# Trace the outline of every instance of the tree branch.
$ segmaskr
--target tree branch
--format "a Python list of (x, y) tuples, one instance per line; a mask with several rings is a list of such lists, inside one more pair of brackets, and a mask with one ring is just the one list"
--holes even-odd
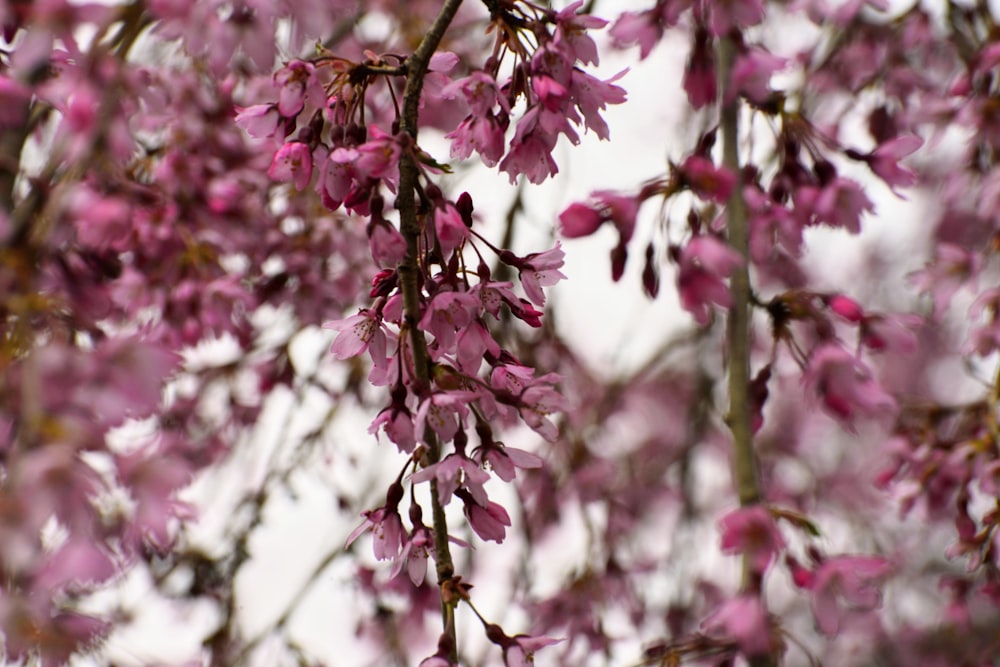
[(733, 473), (740, 504), (747, 507), (760, 501), (760, 493), (752, 442), (751, 418), (749, 388), (750, 381), (749, 316), (751, 301), (748, 262), (748, 217), (746, 205), (742, 195), (742, 181), (738, 150), (739, 125), (738, 118), (740, 107), (739, 96), (734, 96), (730, 101), (727, 91), (735, 53), (735, 46), (731, 38), (725, 37), (719, 39), (718, 62), (719, 89), (722, 95), (721, 122), (723, 149), (723, 164), (737, 178), (726, 208), (728, 237), (730, 246), (746, 260), (731, 276), (732, 305), (727, 324), (730, 404), (727, 420), (734, 438)]
[[(758, 503), (761, 499), (753, 441), (750, 401), (750, 322), (751, 294), (749, 276), (749, 239), (747, 206), (742, 193), (742, 177), (738, 151), (740, 99), (738, 95), (729, 93), (731, 73), (735, 56), (735, 42), (729, 35), (718, 39), (718, 74), (721, 99), (720, 119), (723, 147), (723, 165), (735, 176), (735, 182), (726, 207), (728, 239), (730, 246), (745, 259), (730, 278), (732, 302), (727, 323), (727, 333), (730, 401), (727, 421), (733, 436), (732, 472), (740, 504), (745, 507)], [(743, 590), (760, 596), (762, 583), (759, 577), (752, 575), (749, 560), (744, 558)], [(775, 663), (771, 656), (750, 656), (749, 660), (751, 667), (772, 667)]]
[[(409, 332), (416, 380), (419, 385), (418, 392), (425, 393), (430, 386), (430, 363), (425, 336), (418, 326), (420, 316), (419, 255), (419, 240), (422, 232), (417, 210), (415, 196), (420, 171), (414, 156), (414, 146), (406, 146), (402, 152), (400, 163), (400, 185), (396, 205), (399, 211), (401, 232), (407, 243), (406, 257), (397, 269), (403, 294), (406, 322)], [(400, 130), (411, 138), (415, 146), (418, 128), (418, 112), (423, 83), (429, 62), (461, 4), (461, 0), (445, 0), (440, 12), (416, 50), (406, 61), (407, 74)], [(431, 495), (437, 577), (440, 587), (450, 580), (454, 571), (448, 540), (448, 526), (436, 483), (431, 481)], [(454, 616), (454, 604), (442, 597), (442, 621), (445, 634), (451, 639), (451, 662), (457, 664), (457, 647)], [(432, 463), (439, 460), (441, 452), (435, 438), (428, 436), (429, 457)]]

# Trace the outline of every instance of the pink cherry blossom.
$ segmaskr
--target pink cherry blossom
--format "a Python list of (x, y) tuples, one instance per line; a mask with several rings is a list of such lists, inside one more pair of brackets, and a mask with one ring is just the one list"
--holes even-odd
[(515, 468), (528, 469), (534, 469), (542, 467), (543, 459), (535, 454), (516, 448), (502, 445), (498, 443), (487, 448), (482, 456), (483, 461), (490, 466), (499, 479), (509, 483), (516, 477)]
[(313, 158), (308, 146), (302, 142), (293, 141), (283, 145), (275, 155), (268, 173), (269, 177), (277, 181), (292, 181), (297, 190), (304, 190), (311, 180), (313, 168)]
[(538, 253), (531, 253), (518, 263), (520, 280), (527, 296), (533, 303), (539, 306), (544, 306), (545, 298), (542, 288), (552, 286), (567, 277), (558, 270), (564, 263), (564, 253), (558, 241), (554, 248)]
[(721, 635), (733, 639), (743, 653), (749, 656), (760, 656), (770, 654), (774, 645), (768, 615), (759, 598), (751, 595), (743, 595), (726, 601), (713, 613), (702, 622), (702, 627), (708, 634)]
[(559, 218), (562, 234), (568, 238), (576, 238), (592, 234), (605, 222), (610, 221), (618, 231), (623, 243), (632, 238), (636, 224), (638, 212), (643, 200), (636, 196), (629, 196), (610, 191), (602, 191), (591, 192), (592, 204), (588, 205), (577, 203), (572, 204), (560, 214)]
[(694, 42), (685, 67), (682, 86), (692, 107), (698, 109), (714, 102), (717, 97), (717, 77), (714, 46), (706, 30), (697, 30), (694, 35)]
[(466, 159), (475, 151), (479, 154), (484, 164), (489, 167), (496, 166), (503, 156), (504, 152), (504, 128), (494, 115), (489, 114), (482, 116), (471, 116), (462, 121), (457, 128), (445, 136), (452, 140), (451, 158)]
[(904, 135), (888, 141), (880, 145), (865, 158), (873, 172), (885, 181), (892, 188), (911, 186), (917, 178), (913, 173), (899, 165), (900, 160), (916, 151), (924, 143), (921, 138), (911, 135)]
[(724, 243), (710, 236), (700, 236), (694, 238), (680, 251), (679, 268), (677, 280), (682, 306), (691, 313), (699, 324), (704, 325), (709, 321), (709, 303), (727, 307), (732, 303), (729, 289), (723, 281), (743, 262), (742, 257)]
[(723, 167), (718, 167), (709, 159), (692, 154), (680, 166), (677, 173), (683, 184), (700, 197), (721, 203), (727, 200), (736, 182), (734, 175)]
[(259, 104), (239, 109), (235, 119), (237, 125), (243, 128), (252, 136), (258, 138), (268, 138), (275, 135), (280, 119), (280, 115), (275, 104)]
[(610, 138), (609, 128), (601, 113), (608, 105), (615, 105), (625, 103), (627, 96), (625, 90), (613, 83), (625, 76), (628, 70), (624, 70), (605, 80), (600, 80), (578, 69), (574, 69), (571, 74), (570, 93), (576, 105), (583, 117), (587, 128), (594, 131), (601, 139), (606, 140)]
[(390, 223), (383, 221), (371, 223), (369, 230), (369, 239), (371, 254), (376, 263), (379, 267), (386, 268), (394, 267), (402, 261), (406, 252), (406, 242), (398, 230)]
[(813, 594), (812, 609), (818, 626), (827, 636), (835, 636), (848, 609), (856, 611), (869, 611), (877, 607), (881, 602), (881, 595), (876, 583), (892, 570), (891, 564), (883, 558), (863, 556), (840, 556), (825, 560), (817, 568), (810, 585)]
[(281, 115), (287, 118), (295, 116), (301, 112), (307, 102), (314, 108), (321, 108), (324, 104), (326, 98), (321, 85), (316, 75), (315, 67), (310, 63), (299, 60), (294, 60), (276, 72), (274, 76), (275, 85), (279, 87), (278, 110)]
[(577, 0), (555, 14), (556, 27), (554, 42), (557, 48), (565, 49), (569, 58), (584, 64), (598, 65), (599, 61), (598, 49), (594, 41), (586, 31), (597, 29), (607, 26), (607, 21), (587, 13), (576, 13), (584, 4), (582, 0)]
[(490, 478), (490, 474), (483, 470), (477, 462), (463, 455), (455, 453), (449, 455), (439, 462), (426, 467), (410, 475), (410, 482), (417, 483), (436, 478), (443, 505), (447, 504), (457, 489), (465, 489), (473, 500), (474, 504), (485, 507), (489, 504), (484, 485)]
[(858, 323), (862, 321), (864, 317), (864, 311), (858, 303), (845, 295), (837, 294), (829, 297), (826, 301), (828, 307), (839, 316), (851, 323)]
[(471, 527), (481, 539), (498, 543), (502, 543), (506, 534), (506, 528), (511, 526), (511, 520), (506, 510), (501, 505), (489, 500), (484, 507), (477, 502), (464, 502), (464, 511)]
[(444, 202), (435, 209), (434, 216), (435, 231), (443, 252), (447, 255), (454, 251), (468, 237), (469, 232), (455, 206), (450, 202)]
[(503, 655), (505, 662), (505, 667), (530, 667), (535, 664), (534, 657), (535, 652), (545, 647), (559, 643), (564, 640), (541, 636), (515, 635), (504, 647)]
[(404, 539), (404, 545), (396, 560), (390, 576), (395, 577), (405, 569), (410, 580), (415, 586), (421, 585), (426, 577), (429, 556), (433, 555), (434, 549), (433, 536), (427, 527), (420, 525), (414, 529), (412, 533)]
[(869, 349), (876, 352), (889, 352), (907, 354), (917, 350), (919, 343), (917, 333), (922, 324), (921, 317), (913, 315), (899, 315), (875, 314), (864, 318), (861, 324), (860, 331), (862, 344)]
[(760, 49), (750, 49), (738, 56), (733, 66), (732, 75), (732, 92), (741, 94), (752, 102), (762, 104), (770, 98), (773, 92), (770, 86), (770, 80), (773, 74), (784, 69), (787, 63), (786, 59), (772, 54)]
[(377, 126), (369, 126), (369, 140), (363, 144), (357, 147), (357, 158), (354, 163), (356, 169), (367, 177), (375, 179), (383, 179), (391, 184), (395, 184), (398, 179), (398, 168), (399, 158), (402, 149), (397, 137), (386, 133)]
[(482, 313), (482, 302), (476, 295), (470, 292), (462, 292), (442, 291), (432, 299), (425, 312), (420, 324), (423, 329), (434, 336), (442, 352), (449, 352), (455, 349), (458, 331), (470, 325)]
[(812, 352), (804, 380), (806, 385), (817, 397), (829, 413), (849, 424), (858, 416), (868, 417), (893, 413), (897, 409), (896, 401), (879, 385), (863, 362), (839, 345), (827, 342)]
[(936, 246), (934, 260), (924, 269), (913, 273), (910, 277), (914, 285), (922, 291), (929, 292), (933, 302), (935, 315), (940, 316), (944, 313), (956, 292), (967, 284), (974, 287), (980, 269), (981, 263), (978, 255), (956, 245), (947, 243)]
[(712, 5), (710, 23), (712, 33), (716, 36), (725, 36), (731, 29), (748, 27), (758, 24), (764, 17), (764, 8), (762, 0), (722, 0)]
[(477, 320), (472, 322), (459, 333), (457, 340), (457, 355), (460, 369), (469, 374), (477, 374), (484, 358), (487, 353), (494, 358), (500, 357), (501, 350), (499, 345), (482, 321)]
[(592, 235), (607, 219), (597, 210), (590, 206), (575, 201), (559, 215), (560, 229), (565, 238), (576, 238)]
[(766, 507), (758, 505), (733, 510), (720, 520), (719, 525), (722, 535), (721, 545), (723, 553), (742, 554), (748, 556), (748, 561), (755, 572), (760, 574), (766, 571), (785, 545), (785, 541), (772, 516)]
[(380, 319), (376, 313), (366, 309), (357, 314), (344, 319), (324, 323), (322, 328), (335, 330), (339, 332), (331, 347), (331, 353), (338, 359), (347, 359), (368, 350), (375, 365), (381, 367), (386, 365), (387, 338), (380, 324)]
[(383, 507), (372, 511), (364, 512), (365, 521), (349, 535), (346, 543), (347, 547), (354, 542), (360, 535), (370, 529), (373, 533), (373, 549), (375, 557), (379, 560), (385, 560), (398, 558), (401, 550), (404, 532), (400, 516), (396, 508)]

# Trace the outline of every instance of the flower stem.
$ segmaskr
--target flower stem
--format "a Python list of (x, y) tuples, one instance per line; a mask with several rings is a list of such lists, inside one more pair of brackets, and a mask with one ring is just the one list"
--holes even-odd
[[(425, 336), (418, 326), (420, 318), (419, 253), (421, 230), (415, 196), (419, 175), (419, 168), (414, 156), (413, 146), (402, 151), (399, 168), (400, 180), (396, 206), (399, 212), (401, 232), (407, 243), (407, 255), (397, 268), (403, 294), (406, 323), (410, 334), (415, 378), (418, 392), (425, 392), (429, 389), (431, 373), (430, 363)], [(419, 103), (423, 84), (429, 62), (461, 4), (461, 0), (445, 0), (441, 10), (416, 50), (406, 61), (407, 75), (399, 130), (415, 140), (417, 136)], [(440, 586), (452, 578), (454, 569), (448, 541), (448, 526), (436, 483), (431, 482), (431, 496), (437, 578)], [(454, 604), (442, 599), (442, 620), (444, 632), (451, 638), (451, 662), (457, 665), (457, 647), (454, 614)], [(430, 463), (439, 460), (441, 452), (436, 438), (430, 437), (428, 441)]]

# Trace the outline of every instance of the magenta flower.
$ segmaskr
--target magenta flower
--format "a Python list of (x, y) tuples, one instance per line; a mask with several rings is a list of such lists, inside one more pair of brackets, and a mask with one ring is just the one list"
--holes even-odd
[(497, 477), (506, 482), (512, 482), (516, 475), (515, 468), (532, 469), (543, 467), (543, 460), (535, 454), (516, 448), (496, 443), (486, 448), (482, 458), (484, 463), (490, 465)]
[(981, 268), (982, 260), (981, 255), (969, 251), (959, 246), (947, 243), (942, 243), (935, 248), (935, 257), (927, 267), (910, 275), (914, 285), (922, 291), (930, 293), (934, 306), (934, 313), (937, 317), (943, 314), (955, 293), (966, 284), (975, 285)]
[(398, 230), (390, 223), (384, 220), (378, 221), (373, 220), (369, 227), (368, 237), (370, 250), (372, 257), (380, 268), (393, 268), (402, 261), (406, 253), (406, 242)]
[(642, 12), (629, 12), (623, 13), (609, 31), (615, 45), (618, 49), (637, 44), (640, 48), (640, 59), (645, 59), (662, 36), (664, 32), (664, 26), (658, 21), (658, 17), (654, 10)]
[(68, 585), (95, 584), (103, 582), (114, 576), (117, 570), (113, 561), (99, 543), (95, 543), (81, 536), (72, 536), (53, 553), (48, 555), (43, 566), (36, 576), (35, 585), (53, 592), (60, 590)]
[(398, 409), (392, 406), (382, 410), (371, 423), (368, 430), (373, 435), (377, 433), (381, 426), (387, 436), (401, 451), (409, 453), (414, 450), (416, 443), (414, 424), (412, 416), (405, 406)]
[(696, 155), (691, 155), (676, 169), (681, 182), (700, 198), (717, 202), (721, 204), (726, 202), (736, 182), (735, 176), (724, 167), (718, 167), (709, 159)]
[(598, 50), (592, 38), (587, 34), (587, 30), (602, 28), (608, 23), (604, 20), (589, 14), (578, 14), (577, 10), (584, 5), (582, 0), (577, 0), (556, 14), (555, 18), (556, 24), (555, 45), (566, 52), (569, 59), (585, 64), (592, 64), (597, 65), (599, 61)]
[(542, 307), (546, 301), (542, 287), (554, 286), (558, 281), (567, 278), (558, 269), (563, 266), (565, 253), (558, 242), (554, 248), (538, 253), (531, 253), (520, 262), (519, 269), (519, 277), (526, 294), (533, 303)]
[(575, 104), (582, 114), (586, 127), (596, 133), (600, 139), (606, 140), (610, 138), (609, 129), (601, 114), (608, 104), (615, 105), (625, 103), (627, 96), (626, 91), (613, 83), (625, 75), (628, 70), (624, 70), (605, 80), (601, 80), (578, 69), (572, 69), (569, 90)]
[(681, 15), (692, 6), (691, 0), (667, 0), (656, 3), (651, 9), (639, 13), (629, 12), (623, 13), (609, 31), (616, 49), (638, 44), (640, 47), (640, 59), (645, 59), (663, 35), (666, 28), (676, 25)]
[(469, 374), (476, 374), (479, 370), (487, 353), (496, 359), (501, 353), (501, 348), (482, 321), (477, 319), (459, 332), (457, 342), (457, 357), (460, 369)]
[(921, 327), (921, 320), (919, 316), (911, 315), (896, 315), (876, 314), (864, 318), (860, 326), (861, 343), (870, 350), (877, 352), (911, 353), (917, 349), (919, 343), (916, 332)]
[(755, 573), (762, 574), (785, 546), (785, 541), (768, 508), (759, 504), (733, 510), (719, 521), (719, 527), (722, 533), (721, 546), (723, 552), (729, 554), (744, 554), (748, 559), (750, 566)]
[(530, 182), (538, 184), (558, 172), (558, 168), (551, 155), (560, 134), (564, 134), (573, 144), (579, 144), (579, 137), (573, 129), (565, 113), (549, 111), (544, 106), (536, 105), (528, 110), (519, 121), (507, 155), (500, 164), (500, 170), (509, 174), (512, 184), (521, 173), (526, 176)]
[(866, 212), (874, 212), (874, 206), (860, 185), (855, 181), (837, 176), (823, 188), (804, 186), (797, 189), (794, 196), (795, 205), (803, 224), (824, 224), (845, 229), (854, 235), (861, 231), (861, 216)]
[(442, 250), (447, 258), (469, 235), (469, 230), (465, 225), (459, 212), (451, 202), (444, 202), (435, 208), (434, 217), (435, 231)]
[(444, 441), (450, 441), (463, 425), (468, 413), (468, 403), (479, 397), (476, 393), (468, 391), (452, 391), (444, 393), (436, 393), (421, 403), (415, 418), (415, 436), (418, 441), (423, 441), (428, 426)]
[(373, 535), (373, 549), (375, 557), (379, 560), (393, 559), (398, 557), (401, 549), (404, 530), (399, 513), (396, 507), (388, 508), (384, 507), (376, 510), (364, 512), (365, 521), (349, 535), (345, 546), (349, 546), (362, 534), (371, 528)]
[(531, 636), (522, 634), (512, 637), (512, 642), (504, 646), (503, 655), (505, 667), (532, 667), (534, 663), (534, 656), (535, 652), (547, 646), (559, 643), (564, 640), (542, 636)]
[(323, 323), (322, 328), (335, 330), (339, 332), (331, 347), (331, 352), (337, 359), (342, 360), (358, 355), (367, 350), (376, 366), (383, 368), (386, 364), (387, 339), (381, 325), (381, 318), (373, 311), (364, 308), (359, 314), (340, 320)]
[(714, 45), (705, 30), (696, 30), (694, 42), (686, 64), (682, 81), (682, 86), (692, 107), (698, 109), (714, 102), (717, 95), (717, 77)]
[(492, 115), (493, 109), (498, 106), (504, 111), (509, 113), (510, 109), (505, 95), (502, 94), (495, 79), (487, 73), (480, 70), (472, 71), (467, 77), (455, 81), (442, 89), (441, 96), (447, 99), (455, 99), (460, 93), (471, 109), (473, 117), (482, 118)]
[(736, 57), (731, 76), (731, 89), (733, 93), (739, 93), (752, 102), (760, 104), (765, 102), (774, 94), (770, 86), (770, 80), (773, 74), (785, 68), (787, 60), (758, 48), (752, 48)]
[(854, 323), (858, 323), (862, 321), (864, 317), (864, 312), (859, 303), (848, 297), (840, 294), (830, 296), (826, 300), (826, 306), (835, 313), (849, 322)]
[(679, 268), (677, 279), (682, 306), (692, 314), (699, 325), (706, 325), (709, 320), (709, 305), (714, 304), (724, 307), (729, 307), (731, 303), (731, 295), (724, 279), (730, 276), (735, 269), (743, 263), (743, 258), (726, 244), (710, 236), (699, 236), (694, 238), (680, 251)]
[(724, 36), (736, 27), (745, 28), (756, 24), (764, 19), (764, 8), (762, 0), (720, 0), (712, 4), (711, 9), (710, 27), (713, 35), (719, 37)]
[(355, 149), (339, 147), (333, 150), (323, 162), (323, 168), (319, 178), (319, 188), (325, 206), (331, 210), (335, 210), (347, 199), (360, 183), (367, 180), (355, 167), (355, 163), (358, 158), (358, 153)]
[(589, 235), (596, 231), (604, 222), (610, 221), (616, 227), (623, 242), (629, 242), (634, 232), (638, 212), (643, 200), (638, 196), (629, 196), (610, 191), (601, 190), (591, 193), (592, 204), (588, 205), (577, 203), (572, 204), (560, 214), (559, 219), (563, 235), (568, 238), (575, 238)]
[(470, 499), (466, 502), (464, 498), (464, 512), (472, 528), (481, 539), (501, 543), (505, 537), (505, 529), (511, 526), (511, 520), (506, 510), (496, 502), (488, 501), (484, 506)]
[(897, 186), (906, 187), (912, 185), (916, 180), (916, 174), (900, 166), (900, 160), (916, 151), (923, 144), (923, 140), (913, 135), (903, 135), (890, 140), (880, 145), (865, 158), (872, 171), (886, 182), (895, 193)]
[(486, 507), (489, 501), (483, 485), (490, 479), (490, 475), (480, 467), (478, 463), (462, 454), (455, 453), (447, 455), (442, 461), (426, 467), (414, 473), (410, 477), (411, 482), (416, 483), (427, 481), (433, 478), (437, 481), (442, 504), (448, 504), (453, 493), (461, 487), (467, 491), (474, 503)]
[(405, 567), (407, 574), (414, 586), (421, 586), (426, 576), (429, 557), (434, 551), (433, 536), (427, 526), (419, 525), (413, 531), (404, 541), (404, 545), (396, 560), (389, 577), (397, 577)]
[(275, 135), (280, 119), (280, 115), (275, 104), (260, 104), (240, 109), (235, 118), (235, 123), (253, 137), (258, 138), (268, 138)]
[(812, 608), (816, 622), (822, 632), (831, 637), (838, 633), (841, 621), (847, 609), (858, 611), (871, 611), (880, 605), (882, 597), (876, 583), (892, 570), (891, 564), (881, 557), (867, 556), (840, 556), (823, 561), (815, 571), (810, 586), (813, 593)]
[(267, 175), (273, 180), (281, 182), (292, 181), (297, 190), (302, 191), (307, 187), (312, 177), (313, 165), (312, 153), (306, 144), (296, 141), (285, 143), (275, 154)]
[(744, 654), (750, 656), (770, 655), (774, 645), (768, 615), (758, 596), (744, 595), (726, 601), (711, 615), (701, 623), (705, 633), (724, 636), (735, 640)]
[(450, 154), (452, 158), (465, 159), (469, 157), (474, 150), (479, 154), (484, 164), (489, 167), (495, 166), (503, 156), (505, 132), (503, 127), (492, 113), (482, 116), (470, 116), (463, 120), (456, 129), (444, 136), (452, 141)]
[(521, 396), (520, 415), (524, 422), (548, 442), (555, 442), (558, 436), (558, 429), (547, 416), (566, 410), (567, 405), (565, 399), (552, 385), (545, 382), (557, 382), (560, 376), (553, 374), (548, 374), (526, 389)]
[(834, 416), (850, 424), (856, 416), (873, 416), (893, 412), (897, 407), (894, 399), (882, 389), (863, 362), (839, 345), (832, 343), (824, 343), (814, 350), (810, 357), (804, 380), (808, 388), (822, 401), (824, 408)]
[(541, 104), (550, 111), (557, 112), (562, 109), (569, 96), (569, 91), (562, 85), (549, 76), (542, 75), (538, 75), (531, 78), (532, 88)]
[(464, 292), (442, 291), (435, 296), (428, 305), (420, 322), (421, 328), (434, 336), (442, 353), (454, 351), (456, 343), (456, 333), (468, 326), (479, 317), (482, 311), (482, 303), (476, 295), (470, 292)]
[(591, 235), (607, 220), (601, 212), (590, 206), (575, 201), (559, 215), (560, 228), (563, 236), (567, 238), (577, 238)]
[(1000, 288), (994, 288), (983, 291), (973, 303), (969, 311), (970, 319), (977, 322), (983, 320), (985, 314), (985, 322), (976, 327), (971, 331), (969, 340), (966, 346), (966, 351), (973, 352), (982, 356), (987, 356), (1000, 348)]
[(386, 495), (386, 502), (384, 506), (377, 509), (364, 512), (365, 521), (348, 536), (345, 547), (350, 546), (358, 537), (369, 529), (373, 531), (373, 548), (374, 554), (378, 560), (395, 559), (400, 553), (405, 532), (397, 507), (405, 494), (401, 485), (398, 481), (389, 486)]
[(369, 129), (369, 141), (357, 147), (357, 158), (354, 164), (357, 170), (362, 174), (373, 179), (382, 179), (394, 185), (398, 180), (398, 166), (402, 149), (400, 144), (396, 137), (385, 132), (373, 124)]
[(278, 110), (283, 117), (292, 118), (301, 112), (307, 101), (315, 108), (323, 108), (326, 98), (323, 88), (316, 75), (315, 67), (310, 63), (299, 60), (294, 60), (276, 72), (274, 76), (274, 82), (279, 88)]

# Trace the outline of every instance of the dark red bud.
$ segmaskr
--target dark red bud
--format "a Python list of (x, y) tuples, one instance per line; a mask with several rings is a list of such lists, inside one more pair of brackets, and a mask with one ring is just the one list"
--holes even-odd
[(621, 243), (611, 251), (612, 278), (615, 283), (620, 280), (624, 272), (627, 261), (627, 247)]
[(656, 266), (654, 250), (651, 242), (646, 248), (645, 259), (645, 264), (642, 276), (643, 287), (645, 291), (650, 298), (656, 298), (659, 290), (659, 277), (658, 270)]
[(468, 192), (463, 192), (459, 197), (456, 203), (456, 207), (466, 227), (471, 228), (473, 223), (472, 213), (474, 209), (472, 199)]

